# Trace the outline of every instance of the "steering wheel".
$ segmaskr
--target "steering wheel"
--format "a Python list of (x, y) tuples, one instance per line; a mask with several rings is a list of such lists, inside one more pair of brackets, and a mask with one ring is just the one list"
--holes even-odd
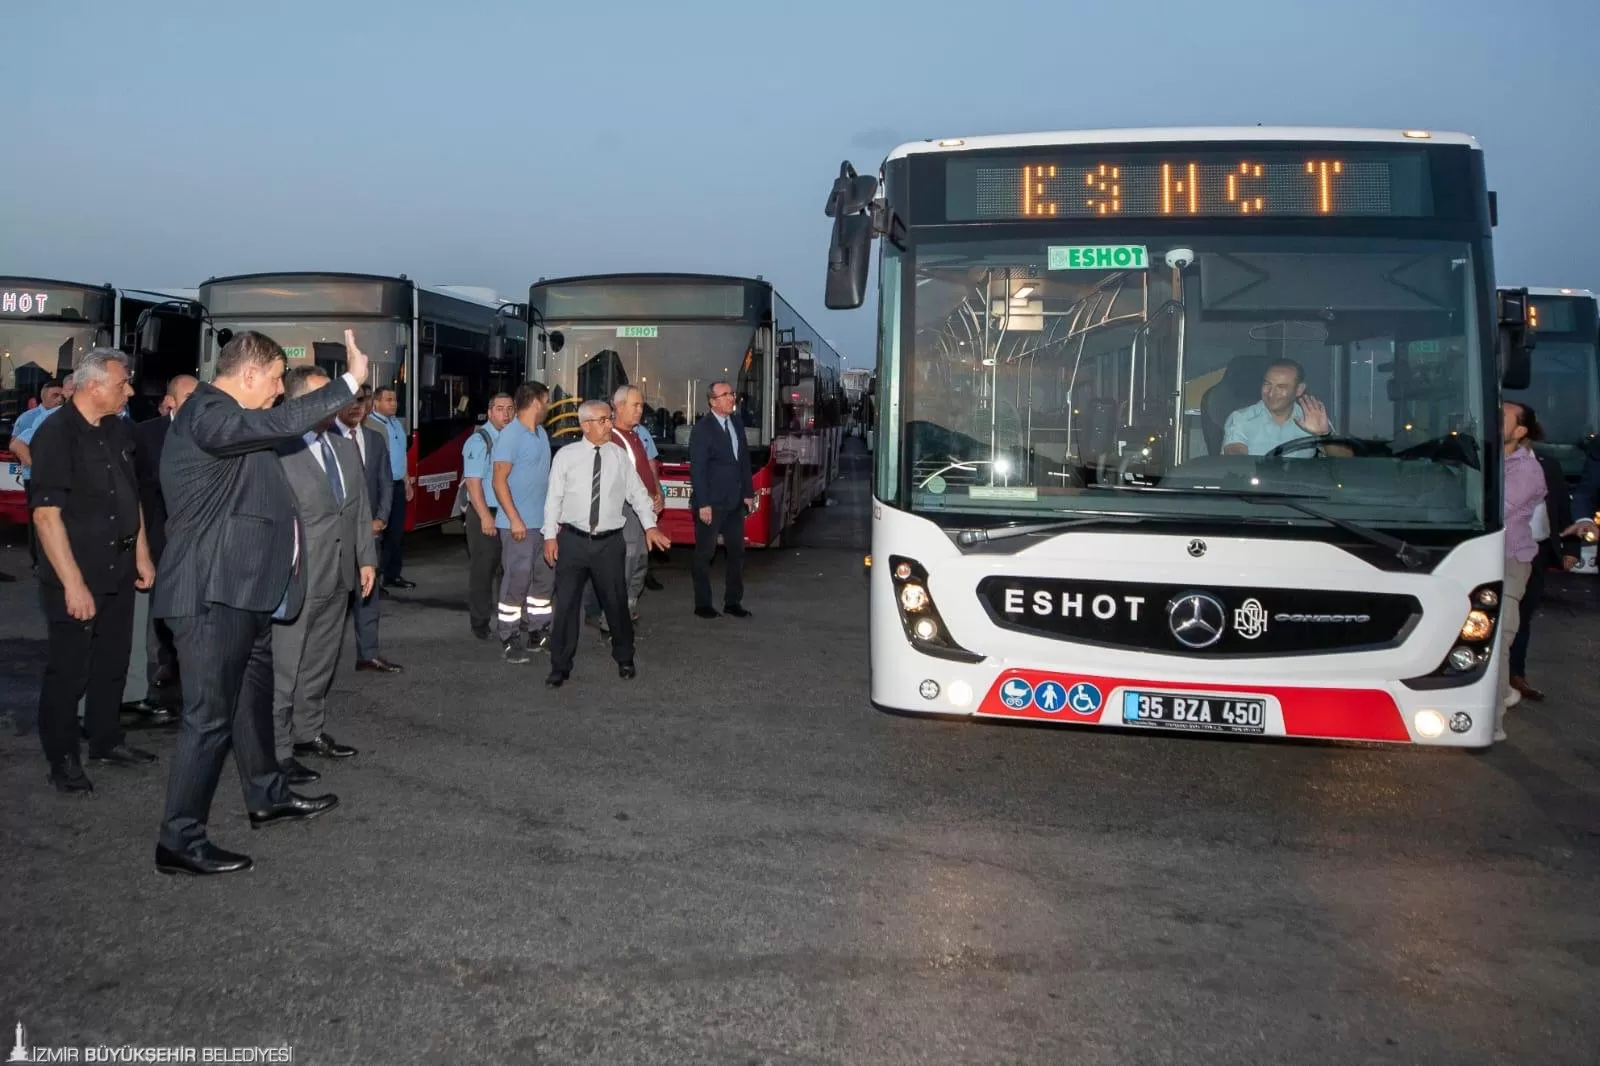
[(1368, 442), (1352, 437), (1336, 435), (1306, 436), (1287, 441), (1275, 447), (1265, 454), (1264, 458), (1282, 458), (1297, 451), (1309, 451), (1331, 444), (1345, 445), (1350, 448), (1356, 457), (1366, 457), (1372, 454), (1373, 450)]

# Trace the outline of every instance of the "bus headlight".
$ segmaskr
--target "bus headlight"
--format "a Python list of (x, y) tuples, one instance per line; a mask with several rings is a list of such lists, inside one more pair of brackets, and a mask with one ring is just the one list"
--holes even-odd
[[(1402, 683), (1411, 689), (1424, 690), (1467, 686), (1481, 680), (1492, 657), (1501, 601), (1501, 582), (1491, 582), (1475, 588), (1468, 597), (1467, 612), (1459, 631), (1457, 640), (1434, 671), (1424, 676), (1405, 679)], [(1441, 733), (1444, 721), (1441, 717)]]
[(1494, 623), (1489, 614), (1480, 609), (1473, 609), (1469, 613), (1460, 630), (1460, 636), (1462, 640), (1478, 642), (1486, 640), (1493, 634)]
[(906, 637), (914, 648), (927, 654), (956, 661), (973, 663), (983, 661), (983, 657), (962, 647), (951, 638), (930, 592), (928, 574), (921, 564), (907, 557), (889, 556), (889, 569), (896, 608)]

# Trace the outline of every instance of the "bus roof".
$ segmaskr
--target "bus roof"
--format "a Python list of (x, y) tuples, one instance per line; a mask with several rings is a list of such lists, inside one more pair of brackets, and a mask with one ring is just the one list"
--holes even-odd
[[(499, 298), (494, 289), (486, 287), (451, 285), (426, 285), (404, 275), (385, 275), (357, 272), (329, 271), (280, 271), (209, 277), (203, 284), (233, 283), (266, 279), (325, 278), (340, 280), (356, 280), (394, 282), (413, 285), (417, 288), (437, 295), (495, 309), (514, 301)], [(199, 290), (192, 290), (197, 296)]]
[[(1586, 288), (1581, 288), (1526, 286), (1530, 295), (1548, 297), (1558, 296), (1581, 297), (1586, 297), (1590, 299), (1597, 299), (1596, 293)], [(1515, 289), (1521, 286), (1502, 284), (1497, 287), (1503, 289)]]
[(1283, 141), (1288, 142), (1417, 143), (1477, 146), (1476, 138), (1462, 133), (1413, 130), (1307, 127), (1181, 127), (1084, 130), (990, 135), (909, 142), (892, 149), (885, 162), (914, 154), (992, 149), (1185, 142)]
[(548, 278), (542, 277), (535, 282), (535, 286), (625, 279), (632, 278), (665, 279), (713, 282), (733, 282), (773, 286), (763, 277), (749, 277), (730, 275), (684, 272), (641, 271), (637, 272), (623, 272), (557, 277)]

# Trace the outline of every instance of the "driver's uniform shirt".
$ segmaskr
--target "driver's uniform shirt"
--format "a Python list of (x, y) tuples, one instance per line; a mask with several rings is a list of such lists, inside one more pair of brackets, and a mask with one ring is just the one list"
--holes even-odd
[[(1305, 413), (1300, 404), (1296, 403), (1289, 418), (1280, 425), (1262, 402), (1258, 402), (1229, 414), (1224, 426), (1223, 445), (1242, 444), (1249, 455), (1265, 455), (1280, 445), (1306, 437), (1316, 436), (1301, 428), (1296, 421), (1305, 419)], [(1305, 448), (1289, 452), (1288, 458), (1309, 458), (1315, 454), (1315, 449)], [(1334, 431), (1330, 421), (1330, 434)]]

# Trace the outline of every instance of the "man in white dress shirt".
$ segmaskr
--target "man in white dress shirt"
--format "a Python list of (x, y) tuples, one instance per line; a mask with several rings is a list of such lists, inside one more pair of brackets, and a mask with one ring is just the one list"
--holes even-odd
[(545, 684), (558, 688), (570, 677), (581, 628), (582, 595), (586, 581), (592, 581), (612, 636), (612, 652), (622, 679), (635, 677), (633, 627), (628, 613), (624, 504), (631, 505), (643, 525), (645, 541), (651, 548), (668, 549), (672, 541), (657, 528), (650, 495), (627, 453), (611, 440), (613, 421), (610, 406), (601, 400), (582, 403), (578, 413), (584, 438), (557, 451), (550, 468), (543, 527), (545, 561), (555, 568), (555, 614), (550, 645), (553, 666)]

